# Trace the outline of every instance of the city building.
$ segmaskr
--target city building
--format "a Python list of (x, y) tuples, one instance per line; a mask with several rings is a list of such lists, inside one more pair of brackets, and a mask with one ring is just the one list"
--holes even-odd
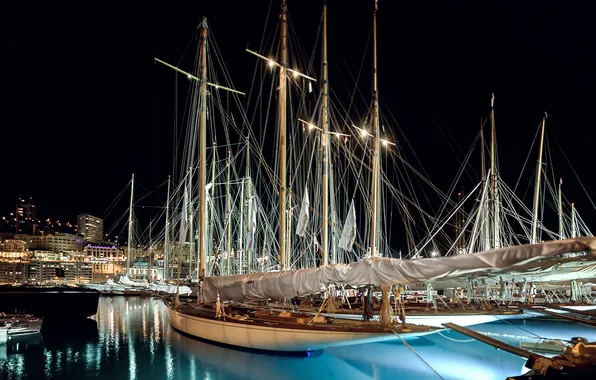
[(132, 265), (129, 276), (133, 279), (145, 279), (156, 280), (161, 279), (163, 270), (164, 269), (153, 266), (150, 269), (147, 261), (137, 261)]
[(15, 234), (15, 239), (25, 241), (29, 250), (39, 250), (56, 252), (83, 251), (84, 241), (82, 237), (66, 233), (55, 233), (57, 234), (39, 235), (37, 236), (21, 234)]
[(28, 263), (20, 261), (0, 261), (0, 283), (20, 283), (28, 281)]
[(36, 229), (39, 223), (37, 216), (37, 205), (33, 201), (30, 196), (29, 199), (25, 199), (19, 198), (16, 205), (16, 209), (14, 217), (15, 221), (15, 232), (20, 233), (26, 233), (34, 235), (36, 234)]
[(92, 269), (93, 282), (106, 282), (110, 278), (114, 279), (118, 274), (123, 274), (126, 272), (125, 263), (122, 261), (107, 261), (107, 259), (91, 259)]
[(55, 282), (88, 283), (92, 281), (92, 264), (87, 262), (73, 261), (38, 260), (37, 260), (32, 260), (29, 264), (29, 281), (34, 282), (52, 281)]
[(19, 198), (16, 206), (16, 217), (19, 222), (30, 220), (37, 221), (37, 205), (33, 201), (30, 196), (28, 200)]
[(84, 251), (86, 255), (90, 260), (99, 259), (105, 259), (105, 261), (122, 261), (125, 259), (124, 250), (125, 249), (119, 248), (115, 245), (96, 245), (88, 244), (84, 247)]
[(77, 233), (83, 237), (86, 241), (91, 242), (99, 242), (103, 240), (103, 219), (90, 215), (91, 214), (82, 213), (77, 216)]
[(4, 251), (13, 252), (21, 252), (26, 250), (27, 246), (25, 241), (23, 240), (9, 239), (5, 239), (2, 247)]

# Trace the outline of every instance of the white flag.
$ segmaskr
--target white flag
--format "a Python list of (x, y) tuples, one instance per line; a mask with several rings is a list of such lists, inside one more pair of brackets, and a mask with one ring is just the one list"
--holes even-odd
[(305, 186), (305, 190), (301, 209), (300, 213), (297, 227), (296, 234), (302, 237), (306, 236), (308, 221), (309, 223), (309, 200), (307, 188)]
[(340, 239), (339, 243), (339, 247), (349, 252), (352, 252), (352, 247), (355, 240), (356, 234), (356, 218), (354, 201), (352, 200), (349, 212), (344, 225)]
[(247, 249), (253, 249), (255, 232), (256, 230), (256, 219), (257, 215), (256, 204), (254, 203), (252, 198), (248, 201), (252, 203), (252, 216), (249, 220), (248, 226), (248, 230)]
[(206, 190), (206, 202), (209, 203), (210, 201), (210, 190), (212, 187), (213, 183), (211, 182), (207, 184), (205, 188)]
[(187, 231), (188, 215), (188, 190), (185, 184), (184, 193), (183, 204), (182, 215), (180, 231), (180, 243), (182, 243), (186, 242)]

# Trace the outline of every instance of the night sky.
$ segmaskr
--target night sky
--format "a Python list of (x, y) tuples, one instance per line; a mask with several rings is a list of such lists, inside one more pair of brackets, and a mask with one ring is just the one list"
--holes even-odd
[[(0, 215), (13, 211), (16, 198), (32, 196), (38, 203), (40, 217), (75, 221), (78, 212), (89, 212), (100, 217), (135, 172), (141, 194), (164, 182), (172, 168), (173, 94), (172, 73), (152, 62), (155, 56), (174, 63), (180, 60), (202, 17), (206, 16), (237, 88), (248, 91), (255, 59), (243, 51), (248, 46), (257, 49), (269, 9), (270, 29), (277, 23), (279, 1), (142, 1), (109, 0), (89, 2), (59, 1), (14, 2), (2, 8), (2, 106), (1, 111), (2, 171)], [(596, 211), (561, 152), (560, 144), (591, 197), (596, 196), (594, 173), (594, 89), (596, 85), (593, 10), (582, 2), (540, 1), (452, 1), (380, 0), (378, 18), (379, 52), (379, 86), (382, 106), (394, 115), (434, 182), (446, 190), (457, 170), (459, 160), (443, 136), (448, 132), (465, 153), (478, 133), (481, 118), (488, 117), (491, 92), (495, 93), (501, 175), (514, 185), (544, 112), (548, 112), (547, 134), (558, 176), (564, 177), (566, 196), (575, 202), (586, 221), (596, 221)], [(336, 91), (346, 93), (353, 88), (345, 73), (348, 68), (356, 77), (372, 25), (373, 0), (328, 1), (330, 81)], [(321, 15), (322, 0), (289, 0), (289, 15), (305, 51), (312, 51)], [(370, 61), (367, 57), (360, 83), (363, 94), (370, 94)], [(535, 149), (530, 157), (526, 181), (531, 180), (536, 160)], [(146, 204), (157, 204), (156, 198), (147, 198)], [(119, 214), (128, 206), (123, 202)]]

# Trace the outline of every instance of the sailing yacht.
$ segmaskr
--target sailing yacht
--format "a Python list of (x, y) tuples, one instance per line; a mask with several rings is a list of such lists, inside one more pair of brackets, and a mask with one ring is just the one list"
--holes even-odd
[[(245, 348), (279, 351), (308, 351), (355, 344), (417, 337), (435, 332), (438, 328), (405, 323), (405, 317), (400, 321), (383, 319), (381, 323), (350, 320), (321, 315), (272, 310), (261, 306), (248, 306), (244, 302), (266, 302), (271, 299), (290, 298), (327, 292), (333, 286), (374, 286), (384, 288), (385, 295), (388, 287), (479, 274), (496, 274), (518, 269), (529, 269), (542, 259), (570, 252), (590, 251), (596, 247), (596, 238), (580, 238), (529, 245), (509, 247), (473, 254), (415, 260), (408, 261), (375, 256), (378, 235), (375, 226), (376, 216), (372, 213), (371, 246), (372, 257), (348, 264), (330, 264), (319, 267), (290, 270), (286, 247), (286, 132), (286, 119), (287, 61), (287, 14), (286, 1), (282, 0), (280, 35), (280, 64), (266, 57), (268, 66), (279, 68), (278, 120), (280, 155), (279, 191), (280, 197), (279, 222), (279, 255), (280, 271), (260, 273), (219, 276), (206, 276), (205, 215), (205, 172), (207, 167), (204, 153), (206, 145), (205, 139), (207, 90), (207, 63), (206, 48), (207, 26), (204, 20), (200, 27), (200, 56), (199, 74), (196, 78), (199, 83), (199, 126), (200, 132), (199, 195), (201, 220), (199, 224), (199, 274), (201, 285), (198, 303), (182, 302), (176, 297), (165, 299), (170, 324), (174, 329), (199, 338)], [(372, 159), (378, 161), (378, 119), (374, 134), (375, 154)], [(373, 199), (378, 193), (378, 180), (372, 180)], [(379, 168), (378, 163), (372, 166), (375, 174)], [(376, 88), (375, 84), (375, 113), (376, 109)]]
[[(175, 329), (200, 338), (241, 347), (265, 350), (284, 351), (308, 351), (353, 344), (397, 339), (396, 335), (411, 337), (432, 333), (438, 329), (423, 326), (419, 326), (402, 323), (394, 325), (329, 318), (299, 313), (278, 312), (257, 307), (253, 308), (221, 303), (218, 295), (213, 299), (211, 290), (205, 293), (206, 288), (212, 289), (213, 282), (208, 281), (250, 277), (253, 275), (205, 277), (206, 249), (201, 242), (204, 234), (200, 231), (199, 242), (199, 271), (203, 287), (198, 304), (180, 302), (178, 297), (165, 300), (169, 321)], [(286, 201), (286, 121), (287, 53), (287, 13), (286, 1), (282, 0), (281, 9), (279, 76), (278, 113), (280, 144), (280, 200), (279, 259), (281, 272), (276, 272), (282, 275), (292, 271), (284, 271), (289, 265), (286, 253)], [(199, 92), (199, 127), (202, 132), (206, 128), (207, 74), (207, 61), (206, 50), (207, 26), (204, 19), (199, 28), (200, 39)], [(204, 182), (206, 167), (203, 154), (206, 145), (205, 134), (201, 132), (200, 145), (201, 157), (199, 168), (201, 181), (200, 186), (200, 210), (205, 210), (205, 186)], [(199, 227), (206, 225), (205, 220), (200, 220)], [(224, 301), (234, 298), (224, 297)]]

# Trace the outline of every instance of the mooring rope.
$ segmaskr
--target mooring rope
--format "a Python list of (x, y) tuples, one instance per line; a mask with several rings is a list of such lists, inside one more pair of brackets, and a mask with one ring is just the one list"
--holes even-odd
[(475, 341), (475, 339), (461, 340), (460, 340), (453, 338), (448, 337), (444, 335), (439, 331), (437, 334), (448, 340), (460, 343), (469, 343)]
[(402, 342), (405, 346), (413, 352), (422, 362), (436, 374), (438, 378), (444, 380), (444, 378), (425, 360), (407, 343), (394, 329), (390, 329)]
[(524, 331), (532, 335), (533, 335), (541, 340), (549, 340), (549, 338), (546, 338), (539, 335), (521, 327), (513, 324), (504, 319), (500, 318), (499, 317), (498, 315), (494, 314), (492, 315), (500, 321), (510, 325), (514, 327), (516, 327), (523, 331)]

